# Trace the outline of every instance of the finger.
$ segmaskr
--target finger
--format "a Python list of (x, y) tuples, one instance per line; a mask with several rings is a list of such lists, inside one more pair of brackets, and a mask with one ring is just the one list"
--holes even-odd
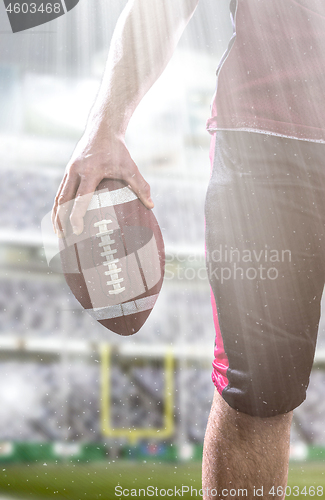
[(67, 177), (57, 201), (57, 207), (55, 219), (55, 227), (58, 233), (62, 233), (66, 234), (68, 221), (72, 206), (74, 201), (75, 195), (79, 185), (79, 176), (66, 175)]
[(99, 182), (93, 178), (91, 181), (87, 180), (82, 180), (79, 186), (70, 215), (70, 221), (73, 231), (74, 235), (79, 235), (83, 232), (84, 224), (83, 219), (85, 215), (90, 202), (92, 198), (94, 192)]
[(132, 190), (134, 191), (142, 202), (148, 209), (151, 209), (155, 206), (151, 198), (150, 186), (145, 180), (137, 168), (131, 177), (128, 178), (127, 181)]
[(51, 213), (51, 219), (53, 228), (55, 233), (57, 233), (57, 229), (55, 225), (55, 221), (58, 207), (58, 200), (62, 191), (64, 185), (67, 177), (67, 174), (65, 174), (62, 179), (56, 194), (53, 205)]

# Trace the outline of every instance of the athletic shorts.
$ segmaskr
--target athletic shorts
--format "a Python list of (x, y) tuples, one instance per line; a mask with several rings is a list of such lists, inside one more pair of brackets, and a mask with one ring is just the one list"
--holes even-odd
[(320, 306), (325, 277), (325, 145), (263, 134), (235, 131), (221, 131), (216, 134), (211, 176), (206, 199), (206, 239), (207, 269), (211, 287), (216, 336), (212, 379), (217, 389), (227, 403), (235, 409), (253, 416), (267, 417), (287, 413), (302, 403), (305, 398), (314, 356), (320, 313)]

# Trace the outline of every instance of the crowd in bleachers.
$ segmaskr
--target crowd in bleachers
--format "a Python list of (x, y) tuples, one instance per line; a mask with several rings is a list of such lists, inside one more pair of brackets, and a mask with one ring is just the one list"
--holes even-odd
[(25, 361), (9, 361), (0, 363), (0, 395), (3, 409), (0, 413), (0, 440), (37, 441), (48, 440), (62, 441), (67, 439), (72, 440), (94, 441), (100, 439), (99, 412), (99, 367), (91, 364), (76, 361), (68, 364), (62, 361), (45, 363)]
[[(202, 245), (202, 253), (204, 249), (204, 195), (206, 187), (204, 183), (192, 183), (182, 180), (170, 182), (163, 179), (148, 178), (152, 187), (153, 197), (156, 203), (155, 213), (163, 232), (166, 245), (175, 245), (179, 244), (196, 247)], [(5, 170), (0, 170), (0, 187), (2, 185), (0, 201), (0, 230), (9, 229), (18, 231), (22, 230), (26, 231), (40, 228), (42, 218), (51, 210), (55, 194), (61, 179), (60, 175), (48, 175), (33, 171), (13, 169)]]
[[(116, 343), (120, 337), (106, 329), (91, 318), (81, 307), (69, 290), (63, 279), (59, 280), (42, 279), (39, 275), (27, 279), (21, 279), (16, 277), (0, 279), (0, 337), (8, 334), (13, 337), (26, 338), (46, 338), (61, 337), (94, 341), (106, 340), (111, 343)], [(198, 342), (202, 345), (213, 342), (212, 314), (210, 309), (209, 292), (208, 288), (188, 289), (184, 286), (178, 292), (168, 283), (163, 289), (156, 305), (147, 322), (139, 333), (132, 338), (136, 342), (154, 344), (158, 342), (176, 345), (180, 342), (185, 343), (194, 343)]]
[(34, 171), (26, 171), (18, 169), (0, 169), (0, 184), (1, 188), (0, 205), (0, 211), (1, 215), (0, 224), (0, 230), (6, 229), (10, 229), (19, 231), (24, 230), (32, 230), (40, 227), (41, 221), (45, 214), (51, 210), (56, 189), (59, 184), (60, 178), (55, 176), (43, 175)]
[[(0, 440), (37, 441), (60, 441), (69, 440), (87, 442), (103, 440), (100, 424), (101, 378), (100, 364), (93, 359), (81, 360), (76, 357), (66, 360), (59, 358), (50, 362), (8, 360), (0, 364), (0, 395), (3, 409), (0, 413)], [(139, 367), (113, 361), (110, 384), (111, 392), (111, 426), (119, 429), (160, 428), (164, 426), (163, 414), (164, 408), (164, 372), (161, 364), (157, 363)], [(186, 430), (188, 442), (200, 443), (203, 439), (214, 387), (210, 382), (210, 370), (195, 363), (182, 370), (176, 364), (175, 379), (175, 422), (177, 427), (182, 419), (182, 428)], [(325, 433), (323, 423), (325, 408), (323, 393), (325, 374), (317, 371), (312, 374), (307, 401), (295, 411), (293, 434), (293, 439), (325, 446)], [(183, 411), (180, 410), (180, 377), (185, 378), (189, 394), (185, 399)]]
[[(0, 440), (62, 441), (67, 440), (88, 442), (101, 440), (100, 417), (101, 384), (100, 365), (89, 359), (87, 361), (71, 360), (67, 363), (59, 358), (51, 362), (9, 361), (0, 364), (0, 394), (3, 410), (0, 414)], [(123, 429), (159, 429), (164, 427), (164, 372), (161, 363), (140, 367), (113, 364), (110, 383), (111, 391), (111, 427)], [(204, 370), (186, 369), (186, 378), (191, 388), (191, 395), (186, 404), (187, 426), (189, 439), (194, 442), (202, 442), (212, 393), (210, 385), (205, 384), (209, 374)], [(175, 423), (179, 423), (180, 415), (176, 397), (175, 412)], [(176, 368), (175, 395), (180, 392)]]

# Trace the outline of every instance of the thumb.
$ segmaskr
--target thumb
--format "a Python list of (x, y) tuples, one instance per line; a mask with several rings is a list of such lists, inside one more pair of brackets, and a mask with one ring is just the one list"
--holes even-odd
[(129, 185), (131, 188), (137, 195), (141, 201), (148, 209), (152, 209), (154, 206), (154, 204), (151, 197), (150, 186), (143, 177), (137, 168), (132, 176), (128, 180)]

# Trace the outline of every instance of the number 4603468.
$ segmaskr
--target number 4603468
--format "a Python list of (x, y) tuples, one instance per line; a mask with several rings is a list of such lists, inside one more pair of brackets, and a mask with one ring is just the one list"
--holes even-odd
[(62, 7), (61, 3), (50, 3), (52, 2), (42, 3), (37, 6), (36, 3), (19, 3), (10, 3), (6, 9), (7, 12), (17, 14), (23, 13), (24, 14), (31, 13), (29, 14), (43, 13), (52, 14), (50, 13), (60, 14)]
[(323, 496), (323, 486), (309, 486), (311, 487), (304, 486), (303, 488), (299, 488), (299, 486), (287, 486), (285, 489), (281, 486), (277, 487), (273, 486), (269, 492), (269, 494), (275, 497), (279, 497), (283, 498), (284, 493), (286, 498), (292, 496), (294, 497), (299, 496), (311, 497), (316, 496)]

